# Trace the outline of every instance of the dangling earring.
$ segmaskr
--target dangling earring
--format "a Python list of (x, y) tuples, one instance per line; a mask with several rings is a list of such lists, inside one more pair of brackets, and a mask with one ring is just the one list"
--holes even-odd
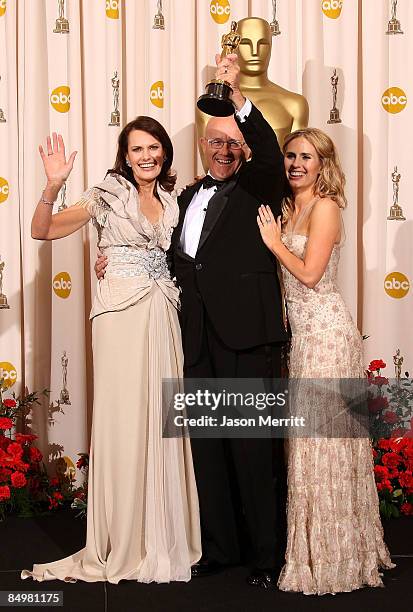
[(131, 167), (131, 163), (130, 163), (129, 159), (126, 159), (126, 165), (129, 167)]

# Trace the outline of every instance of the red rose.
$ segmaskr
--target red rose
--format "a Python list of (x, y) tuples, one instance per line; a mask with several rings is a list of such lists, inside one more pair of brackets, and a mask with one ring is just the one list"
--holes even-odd
[(57, 501), (63, 501), (63, 496), (60, 492), (56, 491), (57, 492), (53, 492), (52, 497)]
[(374, 466), (374, 470), (375, 478), (377, 482), (380, 482), (384, 480), (388, 480), (389, 478), (389, 472), (387, 467), (379, 465), (375, 465), (377, 466)]
[(391, 493), (393, 492), (393, 488), (389, 480), (384, 480), (381, 482), (377, 483), (377, 489), (379, 492), (382, 491), (387, 490)]
[(20, 460), (15, 460), (13, 463), (15, 470), (22, 472), (25, 472), (29, 469), (30, 465)]
[(388, 400), (386, 397), (376, 396), (378, 397), (370, 398), (368, 401), (368, 406), (370, 413), (375, 414), (386, 408), (388, 408), (389, 404)]
[(398, 467), (403, 460), (401, 456), (398, 454), (394, 452), (388, 452), (383, 455), (382, 460), (383, 465), (387, 466), (389, 469), (393, 469), (393, 470)]
[(378, 441), (377, 445), (379, 449), (384, 450), (391, 450), (393, 447), (392, 441), (386, 438), (382, 438)]
[(8, 446), (7, 450), (10, 455), (15, 459), (21, 459), (21, 458), (23, 454), (23, 449), (21, 445), (15, 442), (13, 442)]
[[(400, 508), (402, 513), (409, 516), (413, 516), (413, 504), (408, 502), (406, 502), (402, 504)], [(1, 500), (1, 496), (0, 498)]]
[(388, 378), (380, 376), (377, 376), (369, 381), (376, 386), (380, 386), (387, 385), (389, 384), (389, 382)]
[(3, 433), (0, 432), (0, 449), (1, 449), (5, 450), (7, 446), (8, 446), (10, 442), (10, 438), (6, 437)]
[(371, 361), (368, 367), (368, 370), (371, 372), (378, 371), (386, 367), (386, 363), (382, 360), (381, 359), (379, 360), (375, 360)]
[(399, 478), (400, 486), (403, 488), (405, 488), (409, 489), (413, 488), (413, 475), (411, 471), (405, 471), (400, 474)]
[(5, 485), (6, 486), (0, 486), (0, 502), (6, 500), (10, 499), (10, 490), (9, 486)]
[(41, 461), (43, 457), (42, 453), (40, 452), (38, 448), (34, 447), (30, 447), (29, 450), (30, 461), (36, 463)]
[(12, 428), (13, 424), (13, 422), (10, 418), (6, 417), (0, 417), (0, 430), (8, 430)]
[(21, 488), (25, 486), (27, 481), (23, 473), (19, 472), (16, 472), (11, 475), (11, 483), (13, 487), (17, 488)]
[(3, 403), (6, 408), (12, 408), (16, 407), (16, 401), (13, 399), (7, 399), (3, 400)]
[(31, 434), (25, 434), (17, 433), (15, 436), (15, 441), (21, 444), (31, 443), (38, 438), (36, 437), (38, 436)]
[(0, 482), (3, 482), (8, 481), (11, 473), (11, 470), (7, 469), (0, 469)]
[(384, 422), (388, 424), (393, 424), (400, 420), (399, 419), (398, 415), (394, 412), (390, 411), (386, 411), (388, 412), (384, 413), (383, 418)]
[(56, 477), (52, 478), (51, 478), (49, 482), (50, 482), (50, 486), (55, 487), (57, 487), (59, 484), (59, 479)]

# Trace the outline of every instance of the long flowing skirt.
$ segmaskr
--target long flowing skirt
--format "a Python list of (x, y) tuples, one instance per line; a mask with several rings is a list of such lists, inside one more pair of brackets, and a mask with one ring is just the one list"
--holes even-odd
[[(350, 591), (365, 586), (383, 586), (379, 569), (393, 567), (388, 550), (383, 540), (383, 531), (380, 519), (377, 490), (374, 479), (371, 443), (367, 438), (291, 438), (288, 442), (288, 524), (286, 562), (279, 579), (279, 589), (286, 591), (294, 591), (306, 594), (320, 594)], [(295, 378), (356, 378), (362, 376), (361, 338), (356, 328), (350, 325), (319, 333), (297, 336), (293, 340), (290, 358), (290, 375)], [(320, 415), (319, 423), (327, 419), (327, 415)], [(326, 412), (335, 408), (327, 405)], [(318, 410), (320, 406), (314, 405), (312, 410)]]
[(150, 582), (189, 581), (192, 566), (201, 556), (198, 502), (189, 439), (162, 439), (162, 378), (182, 378), (182, 355), (180, 330), (175, 307), (154, 282), (151, 291), (135, 304), (123, 311), (105, 313), (93, 319), (94, 393), (94, 408), (90, 459), (86, 547), (75, 554), (58, 561), (34, 566), (32, 571), (23, 570), (22, 578), (32, 577), (39, 581), (51, 579), (118, 582), (123, 579)]

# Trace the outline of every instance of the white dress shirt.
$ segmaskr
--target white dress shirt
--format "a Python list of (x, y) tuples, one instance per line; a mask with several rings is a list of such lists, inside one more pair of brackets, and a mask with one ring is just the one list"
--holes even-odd
[[(180, 242), (182, 250), (191, 257), (195, 258), (197, 251), (204, 222), (209, 202), (216, 191), (218, 187), (214, 186), (207, 189), (202, 186), (194, 195), (188, 207), (186, 212), (181, 235)], [(236, 114), (240, 122), (244, 122), (251, 111), (252, 105), (250, 100), (246, 99), (244, 105)]]

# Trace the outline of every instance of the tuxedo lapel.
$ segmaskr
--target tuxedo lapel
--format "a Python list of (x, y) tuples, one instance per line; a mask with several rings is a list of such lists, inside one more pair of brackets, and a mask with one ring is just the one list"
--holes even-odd
[(230, 180), (227, 184), (215, 193), (209, 201), (204, 223), (203, 225), (198, 248), (198, 253), (210, 235), (219, 219), (227, 204), (230, 193), (236, 184), (236, 180)]

